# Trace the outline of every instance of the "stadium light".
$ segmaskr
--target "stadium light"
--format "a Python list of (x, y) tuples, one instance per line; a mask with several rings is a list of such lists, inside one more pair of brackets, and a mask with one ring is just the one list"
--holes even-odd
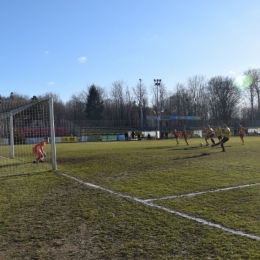
[[(161, 79), (154, 79), (154, 83), (157, 88), (157, 110), (156, 108), (157, 112), (157, 128), (158, 132), (160, 131), (159, 126), (159, 111), (158, 107), (159, 109), (158, 101), (158, 97), (159, 87), (161, 84)], [(159, 137), (159, 132), (158, 135)]]
[(141, 129), (143, 129), (143, 112), (142, 105), (143, 97), (142, 86), (141, 81), (142, 83), (142, 79), (139, 79), (140, 83), (140, 115), (141, 119), (140, 117), (141, 121), (140, 119), (141, 123)]

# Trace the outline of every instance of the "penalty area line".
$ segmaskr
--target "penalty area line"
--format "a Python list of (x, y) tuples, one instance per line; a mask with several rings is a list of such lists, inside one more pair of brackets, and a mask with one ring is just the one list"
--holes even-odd
[(188, 194), (174, 195), (158, 198), (151, 199), (147, 199), (144, 201), (149, 202), (150, 202), (158, 200), (175, 199), (176, 199), (184, 197), (191, 197), (195, 196), (200, 195), (211, 193), (214, 193), (224, 191), (228, 191), (230, 190), (242, 188), (255, 186), (260, 185), (260, 182), (256, 183), (242, 185), (229, 187), (225, 188), (221, 188), (213, 190), (209, 190), (205, 191), (190, 193)]
[(260, 241), (260, 236), (258, 236), (240, 231), (230, 228), (202, 219), (174, 210), (158, 205), (146, 200), (141, 199), (128, 195), (108, 189), (82, 180), (65, 173), (61, 172), (58, 171), (58, 173), (79, 183), (93, 188), (105, 191), (111, 194), (116, 195), (120, 197), (125, 198), (144, 204), (144, 205), (156, 208), (172, 214), (174, 214), (193, 221), (215, 228), (220, 229), (231, 234), (243, 236), (251, 239)]
[(184, 213), (167, 208), (151, 203), (147, 202), (149, 203), (146, 204), (157, 208), (182, 217), (187, 219), (195, 221), (199, 223), (225, 231), (231, 233), (235, 235), (239, 235), (241, 236), (248, 237), (248, 238), (260, 241), (260, 237), (258, 236), (247, 233), (223, 226), (219, 224), (214, 223), (200, 218), (194, 217)]

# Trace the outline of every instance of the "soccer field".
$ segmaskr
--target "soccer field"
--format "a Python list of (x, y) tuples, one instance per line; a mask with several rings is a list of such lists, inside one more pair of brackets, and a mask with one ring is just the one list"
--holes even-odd
[(245, 137), (246, 144), (242, 145), (238, 137), (232, 137), (226, 144), (226, 152), (222, 154), (220, 146), (214, 147), (198, 147), (202, 139), (196, 138), (190, 139), (190, 145), (186, 146), (182, 138), (178, 147), (173, 139), (163, 140), (57, 144), (57, 172), (49, 170), (44, 172), (19, 176), (2, 176), (0, 184), (0, 240), (0, 259), (260, 259), (260, 181), (258, 143), (260, 137)]

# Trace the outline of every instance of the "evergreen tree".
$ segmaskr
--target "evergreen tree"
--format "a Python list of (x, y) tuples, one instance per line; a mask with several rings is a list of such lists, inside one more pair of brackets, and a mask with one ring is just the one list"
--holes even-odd
[(85, 109), (87, 119), (93, 120), (97, 120), (102, 119), (103, 115), (104, 107), (104, 103), (102, 99), (99, 91), (95, 85), (94, 84), (90, 86), (88, 96), (87, 95), (86, 111)]

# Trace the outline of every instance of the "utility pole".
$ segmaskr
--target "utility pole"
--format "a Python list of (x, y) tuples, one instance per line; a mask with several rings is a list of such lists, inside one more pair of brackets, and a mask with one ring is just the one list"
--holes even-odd
[(139, 79), (140, 83), (140, 102), (139, 100), (140, 104), (140, 117), (141, 121), (140, 119), (141, 123), (141, 129), (143, 129), (143, 111), (142, 107), (143, 103), (143, 97), (142, 86), (142, 82), (141, 84), (142, 80), (143, 79)]
[(156, 104), (157, 108), (156, 110), (157, 114), (157, 125), (158, 137), (160, 136), (160, 132), (159, 121), (159, 99), (158, 101), (159, 97), (159, 87), (161, 84), (161, 79), (154, 79), (154, 83), (157, 88), (157, 106)]

